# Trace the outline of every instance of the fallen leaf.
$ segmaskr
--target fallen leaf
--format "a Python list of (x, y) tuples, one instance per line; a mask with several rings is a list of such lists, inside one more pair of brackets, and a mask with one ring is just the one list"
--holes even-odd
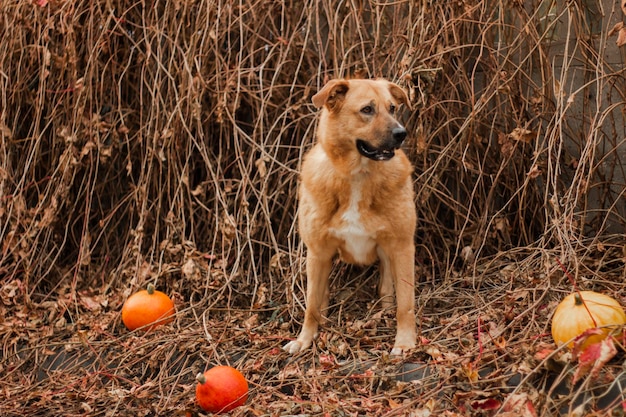
[(435, 361), (441, 361), (443, 358), (442, 352), (436, 347), (432, 346), (430, 346), (426, 349), (426, 353), (432, 357)]
[(364, 397), (360, 398), (360, 406), (365, 409), (366, 413), (364, 414), (369, 415), (379, 415), (383, 414), (381, 412), (382, 404), (370, 398), (369, 398)]
[(507, 341), (505, 337), (503, 336), (501, 336), (497, 339), (493, 340), (494, 345), (499, 349), (501, 350), (505, 350), (507, 346)]
[(537, 360), (541, 361), (545, 359), (554, 353), (554, 349), (550, 348), (543, 348), (534, 353), (534, 358)]
[(369, 379), (373, 377), (374, 377), (374, 371), (370, 369), (368, 369), (363, 372), (359, 374), (351, 374), (350, 377), (352, 379)]
[(592, 377), (598, 374), (602, 367), (616, 355), (617, 351), (612, 337), (610, 336), (600, 342), (592, 344), (586, 347), (578, 357), (579, 365), (573, 377), (572, 385), (573, 385), (582, 378), (589, 374)]
[(513, 152), (513, 143), (509, 140), (505, 140), (501, 141), (498, 142), (501, 146), (500, 150), (502, 154), (505, 158), (507, 158), (511, 156)]
[(429, 417), (431, 416), (433, 411), (436, 407), (436, 401), (432, 398), (431, 397), (424, 405), (423, 403), (423, 407), (415, 410), (413, 410), (409, 413), (408, 417)]
[(614, 25), (608, 33), (607, 36), (610, 37), (612, 36), (620, 30), (620, 29), (624, 27), (624, 23), (622, 22), (618, 22), (618, 23)]
[(12, 137), (12, 132), (11, 130), (4, 122), (0, 121), (0, 134), (8, 139), (11, 139)]
[(200, 272), (197, 266), (195, 261), (190, 257), (184, 264), (181, 269), (181, 271), (186, 278), (196, 278), (196, 279), (200, 278)]
[(497, 410), (501, 407), (501, 403), (499, 400), (492, 398), (485, 398), (487, 399), (477, 400), (472, 402), (471, 405), (473, 409), (478, 410)]
[(470, 246), (464, 246), (461, 252), (461, 257), (465, 263), (472, 262), (475, 258), (475, 254), (472, 247)]
[(320, 355), (319, 357), (320, 365), (325, 369), (333, 369), (338, 367), (337, 362), (334, 356), (332, 355)]
[(585, 330), (582, 334), (578, 335), (573, 341), (574, 345), (572, 352), (574, 359), (578, 358), (579, 355), (582, 351), (586, 344), (589, 337), (599, 335), (603, 335), (604, 333), (602, 329), (598, 328), (590, 328)]
[(479, 375), (477, 370), (474, 366), (472, 362), (469, 362), (469, 363), (461, 365), (461, 371), (462, 375), (468, 378), (471, 383), (476, 383), (479, 379)]
[(519, 127), (513, 130), (509, 135), (512, 139), (517, 141), (521, 141), (525, 143), (530, 143), (534, 139), (536, 135), (533, 131)]
[(97, 298), (92, 296), (81, 296), (80, 299), (80, 304), (88, 310), (93, 312), (96, 311), (100, 311), (102, 306)]
[(616, 42), (617, 46), (620, 47), (626, 44), (626, 28), (621, 28), (618, 33), (618, 36)]
[(392, 410), (396, 409), (402, 405), (396, 401), (392, 398), (388, 398), (385, 400), (387, 400), (389, 408)]
[(269, 356), (273, 356), (282, 355), (284, 352), (281, 348), (277, 347), (273, 347), (275, 348), (270, 349), (268, 353)]
[(504, 413), (501, 413), (500, 416), (509, 417), (538, 417), (532, 401), (528, 398), (528, 394), (524, 393), (520, 393), (518, 394), (514, 393), (509, 395), (506, 399), (503, 407)]
[(250, 330), (255, 328), (258, 327), (258, 314), (254, 313), (256, 314), (253, 314), (248, 318), (243, 323), (246, 329)]
[(20, 299), (24, 292), (25, 288), (23, 283), (19, 280), (12, 280), (5, 283), (0, 288), (0, 301), (6, 306), (8, 306), (20, 303)]
[(571, 104), (574, 103), (576, 95), (575, 94), (571, 94), (568, 98), (567, 100), (567, 104)]
[(255, 161), (255, 167), (256, 165), (258, 171), (261, 178), (265, 178), (267, 174), (266, 159), (264, 158), (260, 158)]
[(533, 165), (531, 169), (527, 174), (528, 177), (532, 179), (534, 179), (540, 176), (542, 173), (541, 169), (535, 164), (536, 165)]
[(432, 411), (428, 409), (424, 408), (416, 410), (413, 410), (410, 412), (408, 417), (430, 417), (432, 413)]

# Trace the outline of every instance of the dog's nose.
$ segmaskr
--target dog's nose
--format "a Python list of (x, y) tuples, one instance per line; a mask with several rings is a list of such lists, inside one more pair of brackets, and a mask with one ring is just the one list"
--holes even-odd
[(393, 129), (392, 130), (392, 135), (393, 139), (397, 146), (400, 146), (404, 141), (406, 139), (407, 133), (406, 129), (404, 127), (400, 126)]

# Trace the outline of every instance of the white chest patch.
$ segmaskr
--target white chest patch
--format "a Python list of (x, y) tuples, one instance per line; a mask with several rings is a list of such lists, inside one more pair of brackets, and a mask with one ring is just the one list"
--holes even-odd
[(362, 222), (361, 215), (358, 208), (362, 197), (361, 183), (354, 181), (348, 207), (341, 216), (341, 225), (332, 231), (336, 237), (344, 241), (344, 245), (343, 250), (349, 253), (356, 262), (364, 264), (368, 262), (375, 247), (374, 235), (366, 230)]

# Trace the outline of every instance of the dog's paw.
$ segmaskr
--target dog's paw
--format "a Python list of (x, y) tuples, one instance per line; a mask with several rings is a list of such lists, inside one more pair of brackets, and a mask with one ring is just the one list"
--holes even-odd
[(302, 344), (296, 340), (293, 340), (282, 347), (284, 351), (292, 355), (294, 355), (299, 352), (303, 350)]
[(283, 350), (291, 354), (295, 354), (305, 350), (310, 347), (314, 339), (317, 338), (318, 334), (316, 330), (312, 330), (305, 328), (303, 328), (296, 340), (291, 341), (283, 346)]
[(401, 345), (395, 344), (390, 353), (393, 356), (400, 356), (415, 348), (415, 344)]
[(403, 354), (404, 350), (403, 348), (397, 347), (393, 347), (390, 353), (393, 356), (400, 356)]
[(283, 346), (283, 350), (290, 354), (295, 354), (301, 351), (301, 346), (299, 342), (295, 341), (292, 341)]
[(408, 351), (409, 349), (402, 347), (398, 347), (394, 346), (391, 351), (390, 354), (393, 356), (402, 356), (403, 354), (404, 353)]
[(296, 340), (292, 340), (292, 341), (283, 346), (283, 350), (288, 353), (292, 355), (294, 355), (304, 349), (300, 343)]
[(290, 342), (283, 346), (283, 350), (289, 353), (290, 354), (295, 354), (300, 352), (307, 348), (310, 343), (306, 345), (302, 343), (298, 340), (294, 340)]

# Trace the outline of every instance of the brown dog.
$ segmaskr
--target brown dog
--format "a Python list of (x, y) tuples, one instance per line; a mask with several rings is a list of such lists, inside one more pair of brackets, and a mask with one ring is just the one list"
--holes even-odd
[(301, 236), (307, 248), (306, 266), (307, 280), (306, 308), (303, 326), (298, 338), (285, 345), (284, 349), (293, 354), (308, 348), (317, 334), (319, 325), (329, 304), (329, 278), (333, 257), (338, 253), (345, 262), (366, 265), (380, 259), (380, 277), (379, 292), (384, 308), (392, 308), (394, 288), (397, 305), (397, 332), (392, 354), (399, 354), (416, 346), (416, 336), (414, 302), (414, 233), (416, 225), (416, 215), (412, 182), (412, 166), (400, 148), (407, 135), (405, 128), (396, 120), (394, 113), (400, 104), (410, 105), (405, 92), (398, 86), (385, 80), (331, 80), (312, 99), (315, 106), (322, 109), (317, 130), (317, 144), (306, 154), (302, 167), (299, 195), (299, 227)]

